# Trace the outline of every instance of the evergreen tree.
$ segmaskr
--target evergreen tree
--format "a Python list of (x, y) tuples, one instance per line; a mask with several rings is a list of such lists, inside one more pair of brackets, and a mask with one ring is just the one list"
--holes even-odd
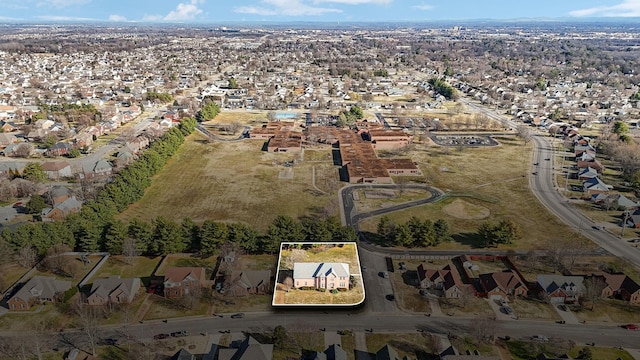
[(211, 255), (216, 254), (220, 246), (227, 240), (228, 234), (228, 230), (225, 223), (210, 221), (212, 220), (205, 220), (200, 229), (200, 253), (204, 255)]
[(179, 253), (184, 251), (187, 245), (181, 227), (176, 223), (161, 216), (153, 220), (153, 226), (152, 247), (154, 255), (165, 255), (173, 253)]

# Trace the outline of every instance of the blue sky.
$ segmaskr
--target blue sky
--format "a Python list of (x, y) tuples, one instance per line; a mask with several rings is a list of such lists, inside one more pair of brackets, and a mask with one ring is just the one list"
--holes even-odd
[(537, 0), (531, 1), (511, 0), (311, 0), (0, 0), (0, 22), (15, 21), (41, 22), (50, 21), (81, 21), (176, 22), (215, 23), (244, 22), (333, 21), (347, 22), (352, 21), (418, 21), (480, 19), (555, 18), (607, 17), (611, 18), (640, 17), (640, 0)]

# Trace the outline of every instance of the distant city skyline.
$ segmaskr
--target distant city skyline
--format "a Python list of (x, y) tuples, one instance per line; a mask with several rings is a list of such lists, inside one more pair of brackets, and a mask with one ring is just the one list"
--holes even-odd
[(431, 0), (237, 0), (233, 1), (219, 0), (12, 0), (0, 0), (0, 22), (51, 22), (96, 21), (156, 23), (161, 22), (174, 23), (181, 22), (192, 23), (281, 22), (303, 21), (318, 22), (383, 22), (463, 20), (486, 19), (504, 20), (519, 19), (564, 19), (607, 18), (612, 20), (640, 16), (640, 0), (543, 0), (524, 2), (509, 0), (452, 0), (447, 2)]

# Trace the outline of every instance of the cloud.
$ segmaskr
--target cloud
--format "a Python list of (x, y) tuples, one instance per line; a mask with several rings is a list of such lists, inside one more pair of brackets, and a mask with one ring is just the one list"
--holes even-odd
[(110, 15), (109, 18), (110, 21), (119, 22), (123, 22), (127, 21), (127, 18), (123, 16), (114, 14), (115, 15)]
[(198, 7), (199, 4), (205, 2), (202, 0), (191, 0), (187, 3), (179, 3), (174, 11), (173, 10), (167, 15), (162, 19), (169, 21), (177, 21), (192, 20), (198, 15), (202, 14), (203, 10)]
[(314, 0), (314, 3), (336, 3), (352, 5), (367, 4), (389, 4), (394, 1), (392, 0)]
[(624, 0), (622, 3), (610, 6), (601, 6), (571, 11), (569, 14), (576, 17), (585, 17), (589, 16), (600, 17), (640, 17), (640, 0)]
[(432, 10), (434, 8), (432, 5), (422, 4), (420, 5), (418, 5), (412, 6), (412, 9), (426, 11)]
[[(316, 7), (305, 4), (302, 0), (262, 0), (260, 1), (268, 7), (256, 6), (243, 6), (234, 8), (234, 12), (238, 13), (251, 14), (266, 16), (284, 15), (285, 16), (316, 16), (328, 13), (342, 13), (340, 9)], [(376, 1), (388, 1), (386, 0), (373, 0)]]

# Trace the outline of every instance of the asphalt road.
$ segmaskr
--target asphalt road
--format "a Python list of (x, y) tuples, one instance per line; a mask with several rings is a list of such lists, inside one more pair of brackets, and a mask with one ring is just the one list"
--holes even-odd
[[(351, 330), (355, 332), (398, 333), (425, 331), (438, 334), (466, 335), (470, 333), (472, 324), (478, 319), (451, 317), (427, 317), (420, 314), (410, 314), (398, 312), (388, 313), (369, 313), (363, 310), (306, 311), (286, 310), (260, 313), (247, 313), (243, 319), (231, 319), (228, 313), (221, 317), (183, 319), (170, 319), (165, 323), (161, 321), (148, 322), (143, 324), (130, 325), (128, 331), (133, 337), (150, 342), (155, 334), (186, 330), (193, 336), (216, 333), (227, 330), (237, 333), (245, 331), (258, 331), (271, 329), (278, 325), (282, 325), (291, 330), (304, 329), (316, 331), (323, 329), (328, 332), (343, 330)], [(529, 339), (534, 335), (544, 335), (554, 342), (563, 339), (571, 339), (580, 344), (593, 343), (602, 346), (637, 348), (640, 343), (640, 331), (632, 331), (623, 329), (617, 324), (594, 323), (578, 324), (558, 324), (552, 321), (530, 321), (518, 320), (503, 321), (495, 320), (495, 335), (500, 337), (509, 336), (514, 339)], [(122, 327), (114, 327), (104, 331), (102, 336), (122, 338)]]
[[(613, 255), (624, 259), (640, 267), (640, 249), (631, 247), (625, 240), (604, 230), (599, 230), (595, 228), (597, 224), (573, 207), (570, 201), (560, 194), (554, 184), (553, 179), (555, 168), (552, 144), (547, 137), (537, 134), (533, 136), (534, 150), (533, 163), (531, 172), (529, 178), (531, 190), (541, 203), (550, 211), (566, 224), (588, 238)], [(514, 128), (518, 125), (500, 114), (464, 99), (460, 99), (465, 105), (488, 116), (493, 119), (499, 121), (509, 127)]]

